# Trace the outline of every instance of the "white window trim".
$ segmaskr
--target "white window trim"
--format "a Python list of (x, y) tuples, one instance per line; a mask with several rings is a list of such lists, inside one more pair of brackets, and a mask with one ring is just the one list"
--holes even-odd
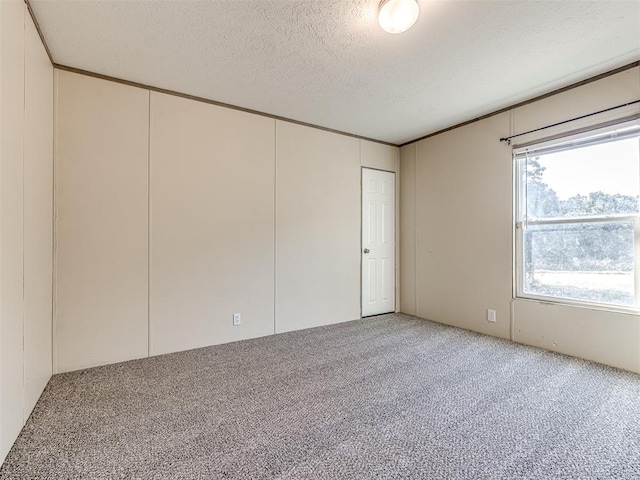
[[(523, 160), (530, 156), (603, 143), (616, 139), (632, 137), (640, 137), (640, 118), (634, 120), (574, 134), (569, 133), (565, 136), (547, 141), (543, 140), (524, 146), (513, 146), (514, 182), (514, 220), (513, 224), (514, 238), (514, 298), (519, 299), (540, 301), (545, 303), (595, 309), (630, 314), (640, 314), (640, 214), (630, 214), (534, 219), (527, 219), (522, 193), (525, 189), (523, 183), (524, 179), (522, 172)], [(626, 306), (560, 297), (532, 294), (524, 291), (524, 230), (527, 225), (551, 225), (585, 223), (626, 222), (634, 222), (634, 296), (636, 304), (632, 306)]]

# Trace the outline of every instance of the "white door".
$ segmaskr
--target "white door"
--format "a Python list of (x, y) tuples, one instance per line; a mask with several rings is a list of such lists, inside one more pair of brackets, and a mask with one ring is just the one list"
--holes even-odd
[(395, 173), (363, 168), (362, 173), (362, 317), (392, 312), (395, 312)]

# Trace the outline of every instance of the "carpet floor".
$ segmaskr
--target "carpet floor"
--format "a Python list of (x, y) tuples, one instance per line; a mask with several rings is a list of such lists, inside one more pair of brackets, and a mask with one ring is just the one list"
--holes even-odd
[(640, 376), (592, 363), (399, 314), (389, 315), (53, 376), (0, 471), (0, 479), (447, 479), (640, 479)]

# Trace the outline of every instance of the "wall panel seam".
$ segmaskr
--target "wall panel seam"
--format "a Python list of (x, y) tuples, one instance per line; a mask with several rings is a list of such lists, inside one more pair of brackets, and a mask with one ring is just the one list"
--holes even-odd
[(418, 161), (418, 144), (417, 141), (414, 145), (413, 159), (414, 169), (413, 175), (414, 189), (414, 233), (414, 300), (414, 311), (416, 316), (418, 316), (418, 303), (419, 305), (418, 296), (418, 221), (418, 190), (417, 185)]
[(57, 198), (58, 186), (58, 111), (58, 76), (57, 71), (53, 68), (53, 169), (53, 192), (53, 219), (53, 247), (52, 270), (52, 349), (51, 353), (52, 357), (52, 374), (57, 372), (57, 277), (58, 231), (57, 210), (58, 202)]
[(148, 139), (147, 148), (147, 357), (151, 357), (151, 91), (147, 90), (148, 96), (147, 141)]
[(400, 222), (400, 184), (401, 180), (400, 157), (400, 149), (396, 147), (394, 154), (395, 178), (395, 227), (395, 239), (394, 237), (395, 245), (395, 266), (396, 270), (394, 278), (395, 282), (395, 293), (396, 297), (395, 302), (395, 312), (399, 313), (401, 309), (401, 303), (402, 299), (401, 290), (401, 270), (400, 247), (400, 233), (401, 229)]
[(276, 314), (277, 310), (276, 306), (277, 298), (277, 120), (273, 119), (274, 128), (273, 129), (274, 140), (273, 159), (273, 167), (274, 171), (273, 180), (274, 189), (273, 196), (273, 250), (274, 253), (273, 258), (273, 329), (274, 336), (277, 332), (277, 319)]
[(26, 327), (25, 322), (26, 318), (25, 285), (25, 149), (26, 141), (25, 143), (26, 121), (26, 66), (27, 60), (26, 56), (27, 28), (27, 6), (25, 5), (24, 9), (22, 34), (23, 38), (23, 76), (22, 80), (23, 86), (22, 109), (23, 110), (22, 135), (22, 156), (21, 163), (22, 167), (21, 171), (22, 175), (22, 313), (22, 400), (21, 404), (22, 410), (22, 424), (24, 425), (26, 421), (25, 395), (26, 385), (26, 380), (25, 331)]
[[(3, 135), (2, 109), (0, 108), (0, 186), (2, 185), (3, 169), (2, 167), (3, 163), (2, 145)], [(4, 450), (4, 439), (1, 433), (0, 436), (0, 462), (3, 462), (8, 452)], [(2, 309), (2, 288), (0, 288), (0, 346), (1, 346), (3, 318)], [(0, 235), (0, 285), (2, 285), (2, 262), (2, 239), (3, 235)], [(3, 203), (1, 193), (0, 196), (0, 233), (2, 230), (3, 222), (2, 207)], [(5, 430), (3, 424), (3, 415), (0, 413), (0, 432), (4, 432)], [(0, 375), (2, 375), (4, 364), (2, 359), (2, 355), (0, 355)], [(1, 391), (0, 392), (0, 412), (4, 411), (3, 410), (3, 403)], [(1, 107), (3, 101), (2, 88), (0, 84), (0, 107)], [(0, 4), (0, 28), (2, 28), (2, 4)], [(2, 36), (0, 31), (0, 54), (2, 51)], [(2, 59), (0, 56), (0, 67), (2, 67)]]
[(358, 152), (360, 168), (359, 173), (360, 177), (359, 181), (360, 185), (360, 196), (359, 200), (360, 204), (359, 233), (359, 255), (360, 259), (359, 266), (359, 277), (360, 281), (359, 290), (359, 301), (360, 319), (363, 318), (363, 275), (362, 276), (363, 264), (362, 252), (363, 246), (363, 213), (364, 209), (363, 204), (363, 170), (362, 147), (362, 141), (360, 140), (358, 144)]

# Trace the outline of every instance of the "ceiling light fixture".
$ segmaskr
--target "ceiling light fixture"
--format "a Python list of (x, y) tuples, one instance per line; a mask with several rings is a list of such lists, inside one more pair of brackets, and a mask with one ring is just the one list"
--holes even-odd
[(396, 34), (404, 32), (414, 25), (419, 15), (419, 6), (417, 0), (382, 0), (379, 5), (378, 21), (382, 29), (389, 33)]

